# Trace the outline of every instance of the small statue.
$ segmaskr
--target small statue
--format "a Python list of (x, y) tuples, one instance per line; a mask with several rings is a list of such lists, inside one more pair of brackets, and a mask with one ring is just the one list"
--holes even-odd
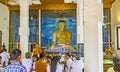
[(105, 50), (105, 56), (103, 56), (107, 59), (109, 59), (113, 58), (113, 51), (111, 47), (110, 46), (109, 44)]
[(42, 49), (40, 48), (38, 43), (37, 42), (34, 49), (33, 47), (33, 55), (36, 55), (34, 54), (38, 55), (42, 53)]

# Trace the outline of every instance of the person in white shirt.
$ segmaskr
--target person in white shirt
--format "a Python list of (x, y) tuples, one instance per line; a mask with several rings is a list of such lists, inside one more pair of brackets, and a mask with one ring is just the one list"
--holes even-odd
[(7, 66), (10, 58), (10, 56), (6, 49), (3, 49), (3, 51), (0, 55), (2, 58), (2, 65), (5, 61), (5, 66)]
[(64, 68), (62, 64), (60, 62), (59, 64), (59, 60), (57, 63), (57, 67), (56, 72), (63, 72)]
[(73, 61), (70, 67), (71, 68), (71, 72), (82, 72), (84, 67), (84, 64), (82, 60), (81, 61), (79, 55), (78, 57), (77, 55), (76, 60)]
[(27, 71), (28, 72), (30, 72), (32, 70), (32, 66), (33, 62), (31, 58), (31, 53), (29, 52), (27, 52), (25, 56), (27, 58), (22, 59), (22, 65), (24, 65), (26, 67)]
[(2, 57), (0, 55), (0, 72), (2, 72), (3, 66), (2, 61)]
[(70, 53), (66, 53), (65, 56), (66, 61), (65, 68), (65, 72), (70, 72), (70, 68), (71, 64), (73, 61), (71, 58), (71, 54)]

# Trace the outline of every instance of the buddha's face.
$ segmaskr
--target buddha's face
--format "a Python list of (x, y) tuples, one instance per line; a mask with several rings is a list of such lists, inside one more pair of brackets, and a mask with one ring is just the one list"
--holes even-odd
[(60, 30), (64, 30), (65, 26), (65, 22), (60, 22), (58, 23), (58, 27)]
[(39, 44), (36, 44), (36, 48), (39, 48)]

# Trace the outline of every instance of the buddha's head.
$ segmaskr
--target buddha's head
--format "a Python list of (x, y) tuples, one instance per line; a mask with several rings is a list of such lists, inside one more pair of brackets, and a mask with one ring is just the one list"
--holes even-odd
[(63, 31), (65, 29), (66, 23), (66, 22), (62, 20), (58, 22), (58, 26), (59, 30)]
[(36, 48), (39, 48), (39, 44), (37, 42), (35, 45)]

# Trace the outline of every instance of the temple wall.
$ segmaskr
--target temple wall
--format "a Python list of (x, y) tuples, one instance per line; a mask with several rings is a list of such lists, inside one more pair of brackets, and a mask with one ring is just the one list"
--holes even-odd
[(117, 49), (117, 29), (115, 28), (120, 27), (120, 1), (118, 0), (116, 0), (113, 4), (111, 10), (111, 31), (112, 35), (111, 33), (112, 37), (111, 35), (112, 39), (112, 48), (113, 48), (115, 52), (117, 52), (118, 57), (120, 57), (120, 50)]
[(117, 39), (118, 41), (117, 36), (117, 27), (120, 27), (120, 1), (118, 0), (116, 0), (113, 4), (111, 10), (111, 26), (112, 24), (111, 29), (111, 31), (112, 35), (111, 33), (112, 37), (113, 46), (115, 53), (116, 51), (119, 58), (120, 56), (120, 50), (117, 49)]

